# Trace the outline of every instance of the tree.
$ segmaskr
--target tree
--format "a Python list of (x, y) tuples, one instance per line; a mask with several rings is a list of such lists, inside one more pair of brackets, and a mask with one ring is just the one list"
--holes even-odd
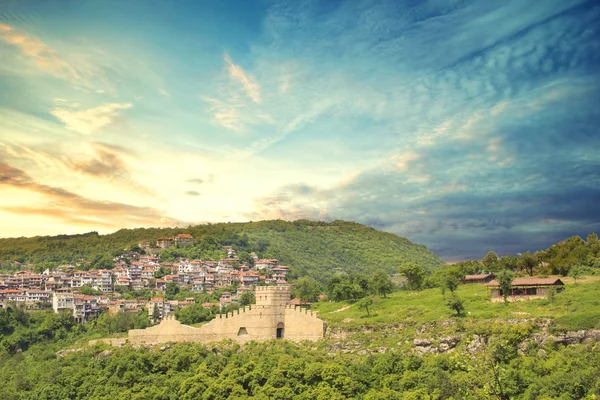
[(97, 295), (101, 294), (101, 292), (92, 288), (91, 284), (85, 284), (87, 285), (83, 285), (80, 287), (78, 289), (79, 292), (85, 295)]
[(514, 255), (505, 255), (507, 256), (500, 257), (497, 265), (496, 268), (507, 269), (511, 269), (509, 270), (516, 271), (519, 267), (519, 257), (518, 257)]
[(464, 310), (464, 306), (463, 301), (455, 294), (457, 293), (452, 293), (445, 301), (445, 305), (456, 312), (457, 317), (458, 316), (462, 315), (462, 314)]
[(114, 265), (113, 258), (108, 254), (102, 254), (98, 253), (93, 255), (90, 259), (90, 263), (92, 268), (95, 269), (112, 269)]
[(364, 297), (357, 302), (357, 305), (360, 310), (365, 310), (367, 314), (367, 316), (370, 316), (370, 309), (372, 306), (373, 302), (371, 298), (369, 297)]
[(162, 266), (160, 266), (158, 270), (154, 272), (154, 277), (158, 279), (163, 277), (166, 275), (171, 274), (171, 269), (166, 268)]
[(319, 284), (316, 280), (311, 277), (300, 277), (294, 284), (293, 293), (294, 297), (300, 298), (304, 302), (315, 302), (320, 294), (321, 293), (320, 289)]
[(245, 306), (256, 303), (255, 302), (255, 296), (254, 292), (250, 291), (245, 291), (247, 292), (241, 293), (239, 301), (241, 306)]
[(366, 292), (360, 284), (365, 284), (364, 279), (362, 275), (357, 275), (358, 277), (351, 275), (337, 275), (330, 279), (327, 285), (328, 296), (335, 301), (342, 301), (346, 300), (355, 301), (365, 296)]
[(487, 269), (489, 270), (493, 270), (497, 263), (498, 263), (499, 259), (498, 255), (493, 251), (489, 251), (486, 255), (482, 260), (482, 262)]
[(153, 309), (152, 317), (154, 322), (158, 321), (160, 317), (160, 312), (158, 308), (158, 304), (154, 304)]
[(170, 298), (174, 297), (175, 296), (179, 293), (180, 290), (178, 286), (175, 282), (171, 282), (167, 284), (165, 291), (167, 297)]
[(389, 276), (382, 270), (378, 270), (374, 272), (369, 285), (372, 291), (376, 294), (384, 297), (385, 298), (387, 294), (391, 293), (393, 288), (393, 284)]
[(583, 273), (583, 268), (580, 266), (575, 266), (571, 268), (569, 272), (569, 276), (573, 278), (575, 282), (576, 285), (577, 283), (577, 278), (581, 276)]
[(411, 262), (407, 262), (402, 265), (399, 269), (399, 273), (403, 275), (407, 278), (407, 285), (406, 285), (409, 290), (419, 290), (422, 288), (423, 282), (425, 278), (425, 272), (424, 268), (416, 264)]
[(210, 320), (212, 317), (210, 310), (206, 309), (200, 304), (193, 304), (176, 311), (175, 315), (179, 322), (183, 324), (189, 325), (198, 323)]
[(441, 287), (442, 289), (442, 293), (444, 294), (446, 289), (450, 290), (452, 293), (457, 289), (459, 285), (459, 281), (457, 276), (454, 274), (450, 272), (446, 272), (442, 277)]
[(512, 286), (512, 281), (514, 276), (512, 272), (504, 268), (497, 276), (498, 281), (500, 286), (505, 303), (508, 303), (508, 296), (511, 290)]
[(538, 260), (534, 255), (529, 252), (524, 252), (521, 256), (519, 260), (519, 264), (522, 269), (526, 271), (529, 276), (533, 276), (535, 268), (537, 268), (538, 264), (539, 264)]

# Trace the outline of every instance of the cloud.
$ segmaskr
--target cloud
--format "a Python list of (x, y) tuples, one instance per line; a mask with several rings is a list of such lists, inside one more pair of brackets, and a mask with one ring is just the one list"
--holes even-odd
[(224, 60), (226, 64), (226, 76), (220, 76), (218, 80), (218, 85), (217, 93), (213, 96), (201, 96), (201, 99), (208, 104), (207, 111), (212, 115), (214, 123), (225, 128), (235, 132), (243, 132), (247, 131), (249, 127), (265, 124), (273, 124), (275, 121), (268, 114), (262, 106), (261, 92), (261, 88), (256, 79), (253, 75), (245, 71), (238, 65), (234, 64), (232, 60), (228, 54), (224, 54)]
[(171, 97), (169, 96), (171, 96), (166, 90), (161, 88), (161, 90), (160, 88), (158, 92), (162, 95)]
[(84, 197), (64, 189), (46, 185), (36, 182), (24, 171), (0, 162), (0, 186), (9, 187), (31, 191), (44, 197), (46, 205), (42, 207), (33, 206), (0, 207), (4, 211), (18, 214), (41, 215), (60, 219), (70, 223), (75, 222), (91, 225), (97, 224), (116, 227), (145, 225), (150, 226), (170, 226), (175, 225), (179, 222), (167, 216), (161, 211), (151, 207), (142, 207), (117, 202), (96, 200)]
[(94, 177), (99, 177), (112, 179), (119, 178), (124, 178), (128, 180), (130, 171), (128, 166), (122, 155), (123, 153), (128, 154), (122, 148), (101, 143), (96, 142), (91, 144), (97, 156), (91, 160), (83, 161), (68, 160), (67, 163), (72, 170)]
[(64, 168), (64, 163), (56, 154), (56, 150), (47, 145), (45, 146), (37, 146), (35, 149), (18, 143), (11, 143), (9, 144), (0, 142), (0, 154), (1, 158), (25, 161), (32, 161), (37, 167), (45, 169), (54, 168)]
[(208, 104), (208, 111), (213, 117), (214, 122), (218, 125), (230, 130), (237, 132), (242, 132), (251, 121), (251, 120), (244, 117), (238, 110), (243, 106), (239, 104), (235, 104), (208, 97), (201, 98)]
[(76, 110), (72, 108), (54, 108), (49, 112), (65, 124), (68, 129), (84, 134), (91, 134), (114, 122), (119, 114), (119, 110), (129, 109), (133, 106), (129, 103), (108, 103), (92, 108)]
[(49, 47), (39, 40), (31, 36), (19, 32), (9, 25), (0, 23), (0, 39), (6, 43), (15, 46), (24, 54), (33, 60), (39, 69), (58, 77), (66, 79), (71, 78), (80, 78), (73, 67), (59, 56), (56, 51)]
[(185, 194), (191, 196), (200, 196), (201, 194), (200, 192), (194, 191), (186, 191)]
[(251, 74), (246, 72), (238, 65), (234, 64), (229, 55), (225, 53), (224, 60), (227, 64), (227, 69), (230, 77), (234, 80), (241, 84), (246, 94), (253, 102), (257, 103), (261, 103), (260, 86), (256, 80)]
[(392, 170), (406, 171), (408, 168), (411, 162), (419, 159), (421, 155), (411, 151), (409, 151), (402, 154), (394, 155), (391, 160), (392, 164)]
[(154, 190), (141, 184), (132, 177), (132, 169), (129, 162), (137, 157), (134, 152), (121, 146), (111, 145), (99, 142), (91, 142), (90, 145), (94, 153), (94, 157), (86, 160), (82, 160), (63, 155), (61, 159), (65, 166), (71, 170), (89, 177), (101, 179), (106, 179), (112, 182), (117, 182), (138, 193), (161, 198), (161, 196)]

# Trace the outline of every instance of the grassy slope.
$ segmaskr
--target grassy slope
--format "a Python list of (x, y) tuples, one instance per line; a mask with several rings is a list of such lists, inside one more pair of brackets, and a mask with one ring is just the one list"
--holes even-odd
[[(444, 305), (444, 298), (439, 289), (429, 289), (418, 292), (402, 291), (394, 292), (386, 298), (375, 298), (370, 318), (364, 311), (358, 309), (356, 305), (345, 302), (326, 302), (314, 304), (313, 309), (319, 311), (319, 316), (327, 321), (330, 326), (335, 327), (357, 328), (361, 326), (375, 326), (379, 324), (389, 325), (410, 323), (416, 325), (420, 325), (454, 319), (466, 322), (499, 318), (505, 319), (542, 318), (551, 318), (556, 320), (558, 326), (570, 330), (600, 328), (600, 300), (597, 295), (600, 291), (600, 277), (589, 277), (574, 284), (571, 278), (561, 278), (566, 284), (566, 290), (555, 295), (555, 300), (551, 303), (544, 299), (518, 302), (506, 305), (502, 303), (490, 303), (486, 286), (475, 284), (459, 286), (457, 293), (464, 302), (466, 315), (460, 318), (454, 317), (452, 312)], [(336, 311), (349, 306), (346, 310)], [(344, 322), (348, 318), (353, 321)]]

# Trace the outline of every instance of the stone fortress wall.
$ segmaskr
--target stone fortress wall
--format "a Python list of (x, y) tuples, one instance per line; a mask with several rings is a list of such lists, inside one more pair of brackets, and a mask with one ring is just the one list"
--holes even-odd
[[(289, 287), (269, 287), (257, 287), (255, 291), (256, 299), (256, 305), (225, 314), (221, 314), (211, 321), (199, 327), (193, 327), (182, 324), (171, 316), (167, 317), (158, 325), (145, 329), (135, 329), (128, 332), (127, 343), (136, 345), (147, 344), (156, 344), (170, 342), (196, 342), (207, 343), (229, 339), (242, 343), (253, 340), (260, 341), (278, 338), (282, 338), (294, 341), (310, 340), (315, 341), (323, 338), (326, 325), (324, 321), (318, 318), (315, 313), (309, 310), (289, 305), (290, 297)], [(110, 338), (107, 342), (112, 343)]]

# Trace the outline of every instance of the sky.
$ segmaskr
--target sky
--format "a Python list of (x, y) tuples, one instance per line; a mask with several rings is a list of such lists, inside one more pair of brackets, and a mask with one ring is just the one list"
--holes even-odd
[(121, 228), (170, 226), (270, 219), (351, 220), (394, 233), (426, 246), (449, 262), (482, 257), (491, 249), (502, 255), (539, 250), (567, 237), (600, 231), (600, 2), (579, 0), (509, 1), (464, 0), (228, 1), (3, 0), (0, 11), (0, 237), (10, 237), (116, 231)]

